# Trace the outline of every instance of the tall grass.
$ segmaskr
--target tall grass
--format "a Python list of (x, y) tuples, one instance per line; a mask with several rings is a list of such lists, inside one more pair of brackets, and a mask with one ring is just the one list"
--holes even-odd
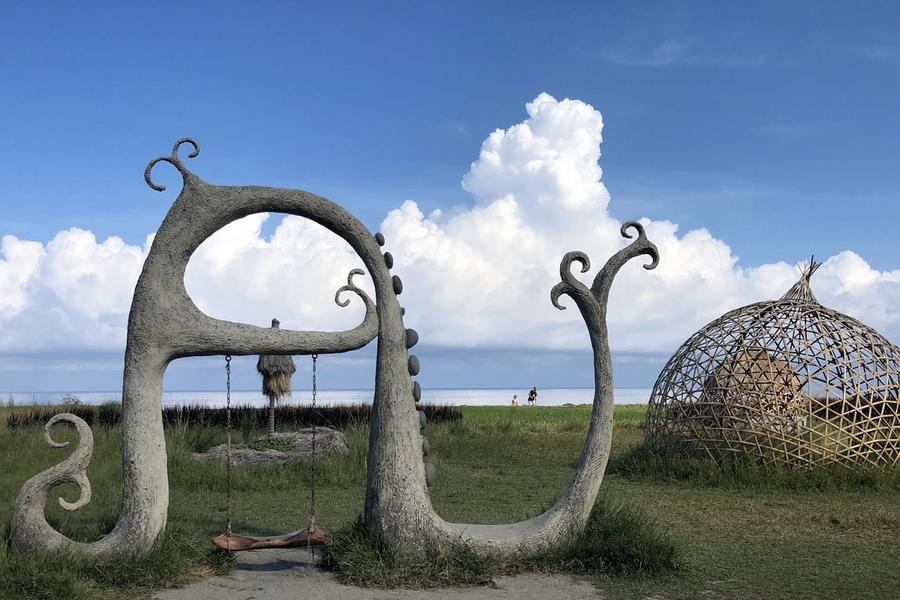
[(81, 418), (89, 425), (94, 425), (97, 421), (98, 412), (97, 407), (77, 404), (63, 404), (51, 407), (17, 407), (10, 409), (6, 421), (8, 429), (12, 429), (42, 425), (51, 417), (56, 414), (66, 412), (73, 414)]
[[(370, 404), (356, 404), (328, 405), (313, 407), (309, 405), (285, 405), (278, 408), (276, 414), (276, 423), (279, 428), (291, 427), (326, 426), (342, 429), (350, 426), (368, 424), (372, 408)], [(79, 405), (36, 406), (15, 408), (7, 417), (7, 428), (12, 429), (42, 425), (52, 416), (61, 412), (70, 412), (82, 418), (90, 425), (96, 424), (105, 427), (114, 427), (120, 425), (122, 417), (121, 403), (108, 403), (99, 406)], [(168, 427), (224, 427), (226, 423), (226, 409), (192, 404), (162, 408), (163, 424)], [(240, 405), (231, 408), (232, 420), (235, 427), (242, 430), (265, 429), (267, 424), (267, 408)], [(419, 407), (424, 411), (429, 422), (436, 423), (460, 421), (463, 415), (456, 406), (423, 404)]]
[[(534, 561), (496, 565), (461, 547), (433, 550), (427, 565), (405, 563), (385, 553), (366, 531), (350, 527), (364, 508), (369, 427), (364, 424), (343, 429), (351, 453), (310, 464), (277, 465), (233, 469), (231, 507), (235, 532), (266, 536), (303, 527), (308, 516), (312, 480), (316, 479), (317, 523), (340, 538), (331, 559), (348, 582), (354, 577), (341, 563), (355, 563), (355, 576), (380, 585), (437, 585), (441, 582), (480, 581), (498, 574), (529, 570), (599, 574), (604, 595), (617, 598), (786, 597), (811, 599), (873, 597), (895, 597), (898, 580), (900, 517), (897, 488), (878, 481), (828, 479), (818, 482), (810, 475), (785, 472), (782, 479), (744, 464), (728, 475), (710, 461), (675, 460), (650, 454), (643, 447), (643, 407), (616, 407), (612, 452), (602, 498), (585, 532), (568, 547)], [(450, 521), (495, 524), (532, 518), (555, 501), (571, 480), (588, 425), (590, 406), (567, 407), (463, 407), (464, 420), (427, 426), (426, 430), (438, 476), (429, 493), (437, 514)], [(192, 460), (191, 453), (225, 441), (224, 428), (182, 425), (165, 428), (171, 500), (166, 537), (148, 559), (124, 558), (121, 564), (51, 555), (19, 555), (0, 543), (0, 598), (133, 598), (228, 567), (222, 556), (211, 550), (211, 539), (224, 530), (226, 493), (224, 464)], [(120, 511), (122, 430), (94, 425), (95, 451), (88, 473), (94, 490), (93, 502), (77, 512), (66, 512), (55, 498), (76, 499), (78, 489), (68, 484), (51, 493), (47, 507), (47, 520), (63, 534), (78, 541), (94, 541), (111, 529)], [(9, 507), (25, 480), (59, 461), (72, 450), (49, 448), (35, 428), (5, 429), (6, 416), (22, 409), (0, 406), (0, 527), (9, 520)], [(237, 444), (265, 433), (261, 422), (259, 428), (231, 433)], [(62, 427), (53, 438), (74, 441), (76, 432)]]

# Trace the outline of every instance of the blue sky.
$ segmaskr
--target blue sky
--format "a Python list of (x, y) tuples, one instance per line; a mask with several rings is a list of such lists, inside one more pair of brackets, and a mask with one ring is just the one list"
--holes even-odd
[[(298, 3), (158, 2), (154, 3), (5, 4), (0, 23), (0, 234), (47, 244), (59, 232), (76, 227), (138, 247), (159, 224), (174, 196), (151, 193), (140, 176), (146, 163), (184, 135), (196, 137), (204, 148), (196, 168), (210, 182), (301, 187), (341, 201), (375, 230), (390, 211), (413, 198), (422, 212), (464, 210), (475, 202), (459, 185), (489, 133), (524, 121), (524, 105), (542, 92), (587, 103), (603, 114), (602, 179), (611, 196), (608, 215), (621, 221), (636, 217), (676, 222), (681, 233), (700, 228), (726, 243), (744, 268), (854, 252), (880, 273), (900, 268), (892, 225), (900, 216), (900, 8), (889, 3), (774, 2), (604, 5), (593, 2), (550, 7), (547, 3), (458, 2), (332, 3), (327, 7)], [(521, 369), (546, 387), (585, 377), (584, 356), (556, 368), (529, 370), (520, 354), (482, 343), (464, 348), (426, 343), (422, 355), (434, 354), (434, 385), (516, 385)], [(2, 351), (9, 364), (43, 354), (74, 360), (38, 388), (115, 388), (118, 380), (115, 348), (88, 349), (73, 345)], [(632, 359), (618, 364), (621, 384), (650, 385), (673, 344), (633, 348)], [(173, 387), (207, 387), (216, 380), (178, 365)], [(24, 389), (32, 376), (26, 369), (0, 369), (0, 389)], [(363, 388), (372, 374), (362, 365), (346, 381)], [(88, 364), (95, 351), (109, 358), (94, 372)], [(178, 190), (175, 174), (159, 169), (158, 178)], [(262, 232), (271, 235), (278, 222), (270, 218)], [(483, 370), (484, 356), (493, 356), (495, 368)], [(548, 349), (540, 362), (563, 356)]]

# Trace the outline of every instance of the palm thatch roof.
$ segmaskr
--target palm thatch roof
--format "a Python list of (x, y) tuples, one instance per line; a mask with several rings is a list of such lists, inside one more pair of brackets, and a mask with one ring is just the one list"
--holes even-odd
[[(291, 394), (291, 379), (296, 370), (295, 363), (290, 355), (260, 355), (257, 364), (257, 370), (262, 376), (262, 393), (270, 398), (278, 399)], [(281, 325), (277, 319), (273, 319), (271, 327), (277, 329)]]

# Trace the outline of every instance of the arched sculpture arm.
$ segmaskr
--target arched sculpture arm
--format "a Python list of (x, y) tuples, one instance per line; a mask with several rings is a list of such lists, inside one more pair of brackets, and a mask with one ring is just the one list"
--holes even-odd
[(560, 282), (551, 290), (551, 303), (561, 309), (559, 298), (563, 293), (573, 298), (585, 321), (593, 349), (594, 361), (595, 389), (590, 425), (572, 482), (552, 507), (541, 515), (526, 521), (503, 525), (487, 525), (452, 523), (445, 522), (431, 509), (432, 535), (445, 543), (463, 543), (491, 556), (512, 557), (535, 556), (558, 547), (584, 528), (600, 488), (610, 451), (614, 405), (612, 368), (608, 340), (606, 312), (609, 289), (616, 274), (626, 261), (641, 255), (651, 256), (654, 260), (644, 268), (653, 269), (658, 263), (658, 250), (646, 237), (640, 223), (630, 222), (622, 226), (622, 234), (628, 238), (627, 229), (632, 226), (638, 230), (638, 239), (611, 257), (595, 279), (591, 290), (577, 280), (571, 270), (572, 263), (580, 262), (582, 274), (590, 268), (588, 256), (580, 252), (568, 252), (560, 263)]
[(350, 304), (350, 300), (341, 298), (344, 292), (356, 294), (364, 303), (365, 313), (362, 323), (353, 329), (335, 332), (305, 331), (266, 328), (216, 319), (200, 313), (198, 326), (183, 331), (176, 343), (175, 357), (229, 354), (235, 355), (272, 354), (300, 355), (341, 353), (359, 349), (373, 340), (378, 335), (378, 318), (375, 304), (364, 291), (354, 283), (353, 277), (365, 273), (360, 269), (352, 269), (348, 275), (347, 284), (338, 289), (335, 295), (335, 303), (344, 308)]
[[(381, 323), (401, 319), (399, 303), (391, 291), (392, 279), (378, 242), (366, 226), (337, 203), (313, 194), (296, 190), (250, 186), (236, 187), (211, 185), (189, 171), (177, 154), (185, 143), (193, 147), (190, 157), (198, 155), (199, 145), (187, 138), (177, 141), (171, 155), (151, 161), (144, 175), (153, 190), (165, 189), (151, 180), (152, 168), (161, 161), (176, 166), (185, 185), (158, 229), (136, 284), (129, 315), (123, 383), (122, 425), (122, 498), (119, 517), (112, 531), (96, 542), (79, 544), (49, 527), (43, 513), (46, 492), (60, 482), (73, 482), (83, 490), (81, 499), (65, 506), (72, 509), (86, 502), (88, 486), (85, 471), (90, 453), (80, 453), (28, 480), (16, 501), (11, 536), (17, 547), (38, 550), (65, 550), (82, 554), (112, 556), (149, 551), (166, 524), (169, 495), (166, 447), (160, 408), (164, 373), (170, 361), (180, 356), (220, 354), (333, 353), (362, 347), (376, 336)], [(349, 331), (323, 332), (278, 331), (213, 319), (199, 310), (184, 289), (184, 275), (191, 256), (208, 237), (235, 220), (259, 212), (282, 212), (310, 219), (342, 238), (355, 250), (372, 279), (376, 294), (376, 303), (353, 283), (354, 272), (337, 294), (338, 305), (348, 304), (341, 292), (356, 293), (366, 306), (362, 323)], [(90, 430), (77, 424), (82, 436), (82, 447), (88, 444)], [(392, 345), (402, 347), (403, 329), (397, 331)]]

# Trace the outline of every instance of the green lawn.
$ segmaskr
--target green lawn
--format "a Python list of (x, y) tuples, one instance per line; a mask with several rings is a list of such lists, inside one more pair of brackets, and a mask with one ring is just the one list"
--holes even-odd
[[(681, 549), (683, 567), (676, 572), (646, 578), (602, 576), (597, 585), (612, 598), (896, 598), (900, 589), (900, 489), (897, 477), (856, 478), (759, 472), (722, 472), (701, 461), (668, 463), (649, 457), (641, 450), (643, 407), (622, 406), (617, 408), (611, 461), (601, 494), (609, 504), (635, 506), (671, 535)], [(430, 425), (427, 431), (438, 476), (431, 493), (436, 510), (448, 520), (493, 523), (530, 518), (551, 504), (570, 479), (587, 426), (589, 407), (466, 407), (461, 423)], [(119, 598), (126, 587), (131, 595), (228, 568), (227, 559), (211, 550), (210, 539), (222, 531), (224, 520), (224, 467), (192, 462), (188, 452), (225, 438), (222, 431), (174, 429), (167, 432), (171, 493), (168, 534), (151, 557), (109, 565), (54, 557), (21, 557), (0, 545), (0, 596), (14, 598)], [(283, 532), (306, 524), (309, 472), (305, 465), (235, 471), (234, 530), (254, 534)], [(79, 511), (66, 514), (53, 501), (47, 515), (66, 535), (83, 540), (95, 539), (113, 524), (118, 510), (120, 431), (95, 428), (95, 454), (89, 473), (94, 489), (94, 502)], [(354, 428), (347, 431), (351, 455), (322, 463), (317, 472), (318, 522), (332, 532), (350, 525), (363, 509), (367, 430)], [(5, 429), (5, 408), (0, 411), (0, 523), (8, 523), (8, 507), (26, 478), (59, 461), (66, 451), (48, 448), (37, 428), (10, 432)], [(60, 491), (71, 500), (76, 494), (74, 488)]]

